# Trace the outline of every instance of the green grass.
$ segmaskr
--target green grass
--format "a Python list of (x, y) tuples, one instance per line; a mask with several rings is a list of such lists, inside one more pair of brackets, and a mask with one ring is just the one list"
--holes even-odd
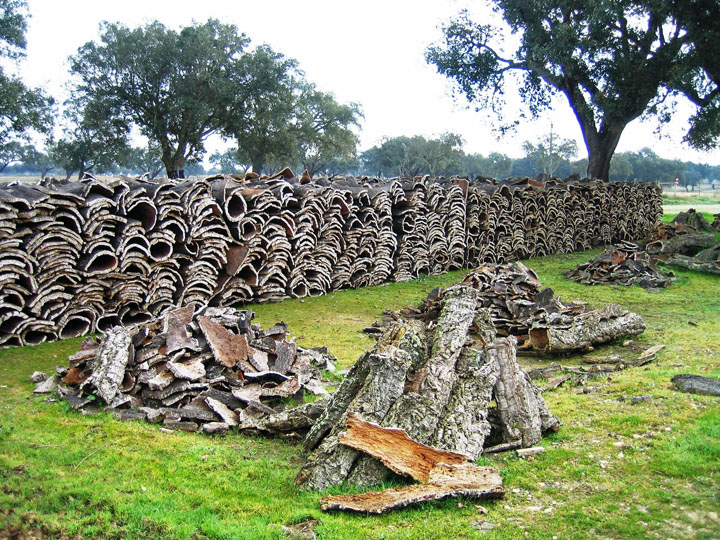
[[(320, 512), (318, 500), (322, 493), (300, 492), (292, 482), (305, 456), (300, 448), (288, 442), (233, 434), (216, 438), (193, 434), (165, 434), (152, 425), (119, 422), (107, 415), (84, 417), (63, 404), (32, 396), (31, 372), (51, 370), (79, 347), (80, 339), (0, 351), (0, 539), (25, 528), (40, 537), (228, 539), (284, 538), (281, 526), (311, 518), (320, 521), (316, 534), (322, 539), (458, 539), (647, 538), (717, 538), (720, 530), (720, 399), (680, 393), (670, 387), (671, 376), (686, 371), (720, 378), (720, 278), (677, 271), (688, 278), (659, 293), (634, 287), (587, 286), (565, 280), (561, 273), (595, 255), (599, 251), (553, 256), (527, 262), (564, 300), (583, 299), (595, 307), (614, 301), (642, 314), (649, 329), (634, 341), (644, 347), (663, 342), (667, 346), (650, 365), (586, 383), (594, 389), (586, 394), (580, 386), (564, 387), (544, 395), (551, 410), (562, 419), (561, 431), (544, 439), (545, 453), (521, 460), (512, 453), (487, 456), (481, 462), (500, 467), (509, 495), (502, 501), (452, 500), (424, 504), (378, 517)], [(253, 306), (263, 326), (283, 319), (304, 346), (327, 345), (345, 367), (373, 343), (359, 333), (386, 309), (417, 303), (433, 288), (459, 281), (464, 272), (451, 275), (423, 278), (414, 282), (332, 293), (323, 297)], [(629, 354), (623, 344), (612, 344), (596, 354)], [(480, 520), (498, 525), (494, 530), (482, 534), (472, 526)], [(653, 398), (633, 405), (631, 397), (648, 393)], [(480, 515), (475, 504), (489, 508), (489, 515)], [(578, 363), (572, 356), (562, 361)]]
[(684, 196), (680, 196), (669, 194), (663, 194), (663, 204), (668, 205), (677, 205), (700, 204), (716, 204), (720, 203), (720, 189), (715, 193), (711, 192), (710, 194), (697, 195), (689, 194)]

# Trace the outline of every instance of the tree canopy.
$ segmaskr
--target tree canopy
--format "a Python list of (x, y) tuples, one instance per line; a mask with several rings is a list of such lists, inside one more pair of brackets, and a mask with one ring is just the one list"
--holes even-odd
[(465, 155), (462, 149), (463, 139), (456, 133), (445, 133), (434, 139), (428, 139), (422, 136), (402, 136), (384, 139), (381, 144), (370, 149), (362, 154), (368, 174), (408, 177), (428, 174), (432, 176), (460, 174), (462, 170), (461, 163)]
[(233, 80), (243, 52), (249, 41), (236, 27), (211, 19), (203, 24), (194, 24), (177, 32), (156, 21), (134, 29), (115, 23), (104, 23), (100, 43), (90, 42), (83, 45), (71, 60), (71, 70), (77, 77), (76, 97), (86, 100), (95, 110), (104, 111), (108, 118), (122, 119), (128, 131), (133, 124), (149, 139), (158, 143), (162, 151), (162, 160), (170, 178), (183, 177), (185, 162), (203, 155), (205, 139), (226, 123), (228, 107), (235, 95)]
[[(53, 124), (52, 110), (53, 100), (41, 90), (28, 88), (18, 77), (6, 71), (4, 66), (8, 63), (3, 61), (0, 65), (0, 152), (7, 145), (11, 145), (8, 152), (21, 141), (29, 140), (29, 131), (49, 132)], [(24, 0), (0, 0), (0, 60), (10, 60), (10, 63), (19, 61), (24, 55), (26, 44), (25, 35), (27, 27), (26, 16), (26, 4)]]
[[(430, 46), (425, 57), (442, 73), (455, 81), (461, 93), (480, 107), (488, 107), (502, 114), (506, 88), (520, 78), (519, 94), (533, 116), (550, 106), (552, 96), (557, 93), (564, 95), (580, 126), (588, 154), (588, 175), (608, 180), (611, 159), (626, 125), (642, 115), (656, 115), (661, 122), (669, 121), (668, 98), (683, 93), (699, 108), (687, 140), (699, 146), (717, 145), (720, 133), (712, 131), (718, 127), (717, 60), (707, 53), (706, 32), (709, 23), (702, 17), (689, 15), (672, 0), (600, 0), (593, 2), (582, 0), (489, 0), (494, 9), (503, 16), (508, 29), (519, 38), (518, 47), (510, 48), (503, 42), (501, 29), (472, 21), (466, 11), (444, 28), (444, 44)], [(705, 4), (707, 14), (714, 14), (719, 10), (716, 0), (692, 0), (695, 5)]]

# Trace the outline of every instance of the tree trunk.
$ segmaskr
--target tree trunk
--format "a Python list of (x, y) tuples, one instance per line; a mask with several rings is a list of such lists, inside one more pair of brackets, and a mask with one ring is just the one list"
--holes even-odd
[(252, 159), (252, 172), (257, 173), (255, 174), (261, 175), (263, 171), (264, 167), (264, 160), (259, 158), (256, 158)]
[(585, 143), (588, 153), (588, 166), (587, 173), (588, 177), (609, 181), (610, 167), (610, 163), (626, 123), (602, 128), (598, 134), (594, 129), (590, 130), (583, 129)]

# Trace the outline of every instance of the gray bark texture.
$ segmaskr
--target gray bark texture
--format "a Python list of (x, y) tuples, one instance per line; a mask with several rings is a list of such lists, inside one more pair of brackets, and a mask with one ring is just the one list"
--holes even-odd
[(95, 387), (98, 395), (105, 403), (110, 404), (116, 395), (125, 375), (125, 369), (130, 358), (134, 353), (129, 329), (122, 327), (113, 327), (106, 332), (91, 376), (83, 383), (82, 388)]
[(530, 330), (529, 335), (533, 350), (543, 353), (560, 353), (584, 350), (590, 349), (593, 345), (610, 342), (620, 338), (638, 335), (645, 330), (645, 323), (638, 314), (628, 311), (616, 304), (610, 304), (600, 309), (591, 311), (572, 318), (568, 324), (535, 324)]
[[(408, 368), (412, 365), (413, 355), (424, 350), (421, 334), (417, 331), (421, 325), (399, 326), (389, 329), (393, 339), (385, 341), (373, 352), (364, 356), (362, 361), (367, 364), (367, 372), (363, 384), (349, 402), (346, 408), (337, 416), (342, 404), (347, 399), (348, 389), (343, 390), (342, 385), (338, 392), (342, 392), (338, 399), (338, 403), (331, 403), (327, 408), (337, 420), (310, 457), (297, 476), (296, 483), (305, 489), (322, 489), (341, 483), (346, 480), (354, 463), (360, 455), (359, 451), (338, 443), (338, 437), (345, 429), (348, 413), (356, 413), (368, 421), (379, 422), (384, 418), (391, 406), (403, 392)], [(357, 387), (357, 382), (349, 381), (348, 388)], [(359, 369), (357, 373), (361, 377), (365, 369)]]
[[(379, 340), (375, 350), (360, 357), (305, 439), (305, 448), (313, 452), (295, 480), (304, 489), (323, 489), (347, 481), (359, 485), (378, 485), (392, 472), (377, 459), (343, 444), (349, 415), (383, 427), (402, 430), (417, 443), (478, 458), (491, 431), (490, 413), (493, 400), (505, 403), (501, 418), (527, 432), (525, 436), (519, 431), (516, 437), (525, 446), (535, 445), (544, 429), (557, 428), (558, 421), (547, 409), (539, 391), (519, 367), (515, 358), (515, 339), (495, 340), (495, 330), (487, 309), (477, 307), (477, 289), (461, 285), (445, 290), (437, 320), (427, 324), (417, 320), (394, 322)], [(432, 343), (429, 342), (427, 326), (432, 328)]]

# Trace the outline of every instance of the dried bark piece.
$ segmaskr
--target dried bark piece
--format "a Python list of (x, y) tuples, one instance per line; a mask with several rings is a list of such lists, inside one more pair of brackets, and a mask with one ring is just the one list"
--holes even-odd
[(223, 433), (227, 432), (230, 427), (228, 423), (222, 422), (208, 422), (202, 426), (203, 432), (207, 434), (214, 434)]
[(276, 371), (282, 373), (287, 373), (288, 369), (294, 362), (297, 352), (297, 344), (284, 341), (280, 341), (276, 347), (276, 357), (273, 368)]
[(182, 308), (170, 311), (165, 314), (163, 325), (163, 332), (166, 333), (166, 344), (167, 348), (166, 353), (168, 355), (180, 350), (185, 349), (196, 351), (200, 350), (199, 342), (188, 333), (188, 326), (192, 320), (195, 309), (194, 305), (189, 305)]
[(441, 463), (450, 465), (467, 463), (470, 458), (466, 455), (442, 450), (421, 444), (411, 439), (404, 430), (393, 428), (382, 428), (377, 424), (365, 421), (354, 413), (349, 413), (347, 419), (347, 431), (339, 435), (338, 439), (340, 443), (364, 452), (378, 459), (391, 470), (399, 474), (409, 476), (420, 482), (427, 482), (431, 470)]
[(210, 397), (205, 397), (205, 401), (209, 408), (213, 411), (226, 423), (231, 426), (237, 426), (239, 421), (238, 414), (230, 409), (223, 403)]
[(97, 394), (105, 403), (109, 403), (113, 400), (124, 377), (126, 367), (132, 353), (134, 353), (129, 329), (121, 327), (114, 327), (106, 332), (91, 376), (82, 384), (81, 389), (92, 387), (97, 388)]
[(247, 360), (249, 352), (246, 335), (242, 334), (237, 335), (229, 332), (225, 327), (205, 316), (197, 316), (198, 323), (210, 346), (214, 356), (218, 363), (226, 367), (233, 367), (239, 362)]
[(168, 370), (178, 379), (185, 379), (191, 381), (198, 381), (206, 375), (205, 367), (200, 359), (195, 359), (195, 360), (184, 362), (168, 362), (167, 365)]
[(48, 394), (54, 392), (57, 388), (58, 383), (60, 378), (56, 375), (53, 376), (37, 383), (36, 387), (33, 392), (35, 394)]
[(276, 386), (262, 389), (262, 397), (290, 397), (298, 394), (302, 389), (298, 377), (296, 376)]
[(497, 469), (490, 467), (479, 467), (469, 464), (451, 466), (442, 464), (430, 471), (428, 482), (424, 484), (418, 484), (376, 492), (352, 495), (340, 495), (324, 497), (319, 501), (323, 511), (342, 510), (379, 514), (395, 509), (399, 509), (415, 503), (460, 496), (478, 498), (501, 498), (505, 493), (500, 475)]
[(321, 397), (314, 401), (295, 408), (280, 412), (261, 418), (245, 418), (243, 422), (238, 426), (238, 430), (253, 430), (276, 434), (282, 434), (294, 432), (304, 432), (311, 428), (317, 419), (324, 411), (329, 401), (329, 397)]

